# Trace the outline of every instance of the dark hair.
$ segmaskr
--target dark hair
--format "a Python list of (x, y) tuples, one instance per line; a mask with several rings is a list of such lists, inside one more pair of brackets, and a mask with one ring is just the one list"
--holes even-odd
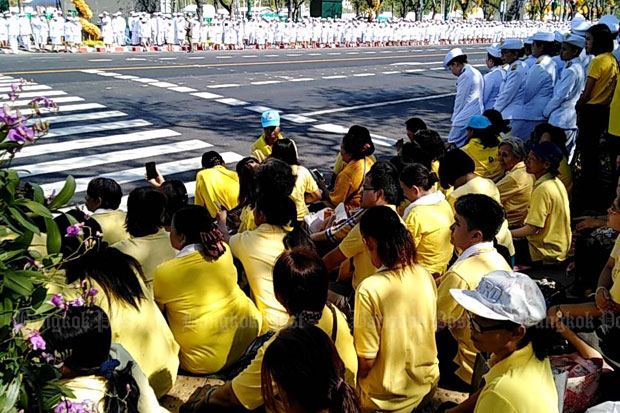
[(373, 238), (377, 243), (378, 248), (377, 252), (383, 264), (390, 268), (401, 266), (411, 265), (415, 262), (416, 252), (413, 240), (411, 234), (399, 218), (397, 213), (387, 206), (377, 206), (370, 209), (363, 214), (360, 223), (360, 227), (361, 233), (364, 238)]
[(594, 56), (604, 53), (611, 52), (614, 50), (613, 37), (607, 25), (603, 24), (597, 24), (590, 27), (587, 31), (593, 38), (593, 43), (591, 52)]
[(186, 239), (186, 245), (193, 244), (198, 244), (202, 245), (201, 252), (207, 259), (216, 259), (225, 253), (226, 249), (223, 242), (223, 236), (214, 220), (206, 208), (196, 205), (192, 205), (179, 209), (174, 215), (172, 221), (172, 226), (177, 234), (185, 235)]
[[(526, 328), (526, 333), (519, 343), (519, 350), (531, 343), (535, 357), (540, 361), (544, 361), (550, 354), (550, 350), (557, 341), (557, 334), (548, 324), (546, 319), (533, 326)], [(512, 331), (516, 330), (521, 325), (510, 321), (504, 321), (507, 330)]]
[(472, 131), (472, 135), (470, 140), (475, 138), (479, 139), (484, 148), (493, 148), (498, 146), (500, 142), (497, 135), (494, 127), (490, 126), (486, 128), (482, 129), (467, 128)]
[(257, 177), (257, 186), (259, 196), (265, 195), (273, 197), (285, 196), (286, 197), (290, 195), (293, 191), (296, 179), (292, 172), (290, 165), (278, 159), (272, 158), (267, 158), (259, 167)]
[(408, 187), (418, 186), (423, 188), (425, 190), (430, 190), (438, 181), (438, 177), (434, 172), (430, 172), (428, 168), (421, 164), (417, 163), (413, 163), (405, 166), (399, 177), (400, 181)]
[(403, 144), (400, 155), (400, 161), (401, 165), (400, 170), (407, 164), (412, 163), (420, 163), (430, 168), (432, 164), (432, 159), (430, 155), (422, 149), (422, 147), (415, 141), (411, 142), (407, 142)]
[[(236, 164), (236, 171), (239, 177), (239, 182), (240, 188), (238, 201), (240, 206), (244, 206), (248, 205), (252, 207), (254, 206), (257, 196), (257, 182), (258, 166), (260, 163), (256, 158), (251, 157), (244, 158)], [(256, 167), (255, 167), (251, 164), (256, 164)]]
[(273, 284), (274, 292), (283, 305), (291, 315), (299, 317), (301, 322), (309, 322), (302, 313), (307, 312), (321, 313), (327, 301), (329, 278), (327, 269), (322, 260), (314, 250), (303, 246), (298, 246), (282, 253), (278, 258), (273, 269)]
[(370, 155), (374, 152), (375, 149), (368, 129), (358, 125), (353, 125), (345, 135), (342, 140), (342, 146), (345, 152), (351, 155), (353, 160), (358, 160)]
[(427, 130), (427, 126), (425, 122), (420, 118), (415, 117), (409, 119), (405, 122), (406, 128), (406, 129), (414, 134), (422, 130)]
[(505, 219), (505, 212), (502, 206), (492, 198), (483, 194), (466, 194), (457, 199), (455, 205), (455, 211), (465, 219), (468, 231), (478, 230), (481, 231), (484, 241), (493, 241), (500, 229)]
[(188, 205), (189, 201), (187, 190), (183, 182), (179, 180), (171, 180), (163, 182), (159, 189), (166, 197), (166, 204), (163, 225), (167, 226), (171, 225), (172, 216), (174, 215), (176, 211)]
[(509, 125), (510, 121), (504, 120), (502, 114), (498, 111), (494, 109), (488, 109), (483, 112), (483, 116), (485, 116), (491, 123), (495, 134), (498, 135), (501, 133), (506, 133), (510, 132), (512, 128)]
[(460, 149), (455, 149), (447, 152), (443, 160), (440, 164), (438, 172), (441, 186), (446, 189), (450, 188), (458, 178), (474, 172), (475, 168), (474, 162), (470, 156)]
[(533, 41), (533, 44), (537, 44), (540, 47), (542, 47), (542, 52), (541, 56), (543, 55), (547, 55), (551, 56), (554, 54), (555, 50), (555, 45), (553, 41), (549, 42), (543, 41), (535, 41), (537, 40)]
[(225, 163), (222, 157), (218, 152), (214, 151), (208, 151), (208, 152), (203, 153), (201, 163), (203, 168), (210, 168), (214, 167), (218, 165), (224, 165)]
[[(63, 357), (62, 362), (80, 376), (96, 375), (101, 376), (105, 374), (100, 368), (109, 358), (112, 336), (109, 319), (105, 312), (99, 306), (82, 306), (80, 307), (69, 307), (65, 312), (53, 314), (45, 320), (41, 329), (43, 338), (46, 343), (46, 352), (53, 354), (58, 353)], [(103, 408), (106, 413), (138, 412), (139, 388), (131, 373), (134, 362), (130, 361), (125, 368), (119, 370), (115, 369), (108, 374)]]
[(297, 212), (295, 204), (293, 200), (286, 196), (272, 196), (260, 194), (256, 203), (255, 209), (265, 215), (266, 223), (283, 227), (287, 226), (291, 226), (292, 230), (285, 236), (283, 241), (286, 248), (289, 249), (301, 245), (314, 248), (314, 246), (302, 224), (303, 222), (297, 220)]
[(401, 198), (401, 193), (402, 191), (399, 185), (398, 176), (398, 172), (395, 166), (389, 162), (385, 161), (377, 161), (371, 168), (366, 177), (370, 180), (372, 187), (376, 190), (383, 190), (384, 197), (387, 203), (395, 206)]
[(468, 60), (467, 59), (467, 55), (460, 55), (455, 57), (448, 62), (447, 66), (449, 66), (454, 63), (467, 64)]
[(86, 194), (93, 199), (101, 198), (101, 203), (100, 208), (112, 209), (114, 210), (118, 208), (120, 204), (122, 196), (122, 191), (120, 185), (112, 179), (99, 177), (91, 180), (88, 184)]
[(298, 155), (296, 146), (293, 140), (286, 138), (278, 139), (274, 144), (272, 148), (272, 157), (283, 161), (290, 165), (299, 165)]
[(166, 197), (163, 193), (156, 189), (151, 187), (139, 187), (130, 192), (127, 203), (127, 213), (125, 222), (125, 226), (129, 234), (133, 237), (141, 237), (157, 233), (163, 224), (163, 216), (166, 206)]
[(419, 144), (422, 150), (427, 154), (431, 161), (437, 161), (441, 160), (444, 156), (446, 152), (445, 145), (438, 132), (434, 130), (428, 129), (417, 131), (417, 133), (414, 136), (414, 141)]
[(534, 144), (540, 143), (541, 137), (546, 133), (550, 134), (551, 142), (553, 143), (559, 148), (560, 148), (565, 158), (569, 158), (569, 154), (566, 145), (567, 138), (565, 133), (563, 129), (552, 125), (546, 122), (537, 125), (534, 129), (531, 135), (529, 143)]
[[(102, 241), (101, 237), (96, 236), (96, 232), (103, 232), (100, 225), (93, 217), (86, 218), (87, 216), (82, 210), (74, 209), (64, 213), (59, 214), (54, 220), (57, 225), (61, 235), (61, 247), (60, 251), (65, 259), (73, 255), (81, 257), (85, 255), (98, 251), (102, 246), (107, 244)], [(91, 248), (87, 248), (87, 246), (80, 237), (66, 236), (68, 227), (76, 222), (83, 224), (82, 232), (84, 233), (84, 236), (91, 236), (92, 243)], [(62, 266), (66, 268), (73, 263), (73, 260), (66, 260)]]
[(495, 67), (496, 66), (501, 66), (504, 64), (502, 58), (493, 56), (491, 54), (487, 53), (487, 59), (492, 61)]
[(306, 412), (317, 412), (325, 410), (331, 413), (361, 413), (359, 398), (355, 390), (344, 381), (345, 367), (331, 339), (319, 328), (311, 325), (303, 327), (290, 327), (280, 332), (277, 337), (265, 350), (261, 371), (261, 389), (267, 411), (277, 411), (274, 397), (273, 382), (286, 393), (288, 399), (293, 400), (301, 406)]

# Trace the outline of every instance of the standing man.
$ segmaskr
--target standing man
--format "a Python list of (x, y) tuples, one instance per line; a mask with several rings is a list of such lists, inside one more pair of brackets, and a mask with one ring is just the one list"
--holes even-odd
[(500, 112), (504, 120), (513, 120), (522, 104), (523, 96), (522, 84), (524, 83), (527, 73), (527, 69), (525, 63), (518, 58), (523, 57), (523, 43), (521, 39), (506, 39), (501, 46), (501, 52), (503, 61), (508, 65), (505, 78), (500, 88), (500, 90), (494, 105), (494, 109)]
[(120, 46), (125, 46), (125, 38), (126, 22), (124, 18), (121, 14), (121, 12), (116, 12), (112, 21), (112, 27), (114, 35), (114, 43)]
[(18, 21), (19, 29), (19, 44), (27, 51), (31, 51), (31, 40), (30, 38), (32, 34), (32, 30), (29, 18), (27, 16), (25, 13), (20, 13)]
[(499, 94), (500, 88), (506, 76), (506, 72), (502, 58), (502, 54), (499, 45), (493, 45), (487, 48), (487, 58), (486, 63), (489, 70), (483, 77), (484, 81), (483, 98), (484, 110), (492, 109)]

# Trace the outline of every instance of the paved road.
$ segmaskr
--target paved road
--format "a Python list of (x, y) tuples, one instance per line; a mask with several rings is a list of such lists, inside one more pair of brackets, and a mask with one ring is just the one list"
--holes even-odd
[[(283, 133), (297, 141), (302, 164), (328, 170), (336, 156), (342, 135), (354, 123), (370, 128), (380, 155), (391, 155), (393, 142), (404, 135), (403, 121), (413, 116), (421, 116), (434, 128), (447, 135), (456, 79), (440, 67), (447, 47), (399, 47), (385, 48), (212, 52), (199, 53), (89, 54), (73, 55), (59, 54), (7, 55), (0, 60), (0, 93), (5, 93), (13, 80), (22, 77), (33, 81), (19, 100), (24, 102), (35, 96), (47, 96), (59, 102), (60, 111), (50, 116), (51, 132), (36, 145), (21, 151), (13, 166), (25, 169), (24, 178), (42, 184), (46, 192), (58, 189), (67, 173), (79, 179), (76, 199), (82, 198), (88, 181), (99, 174), (119, 180), (126, 192), (142, 183), (145, 161), (156, 161), (165, 177), (184, 180), (192, 193), (195, 173), (200, 166), (200, 155), (207, 150), (217, 150), (232, 164), (247, 155), (251, 144), (261, 132), (260, 113), (268, 108), (280, 110), (283, 116)], [(473, 65), (483, 69), (485, 53), (483, 46), (464, 47)]]

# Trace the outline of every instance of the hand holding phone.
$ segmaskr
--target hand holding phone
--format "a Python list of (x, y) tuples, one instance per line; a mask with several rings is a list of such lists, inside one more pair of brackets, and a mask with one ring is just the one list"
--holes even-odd
[(146, 176), (147, 180), (149, 180), (157, 178), (158, 174), (156, 169), (155, 162), (149, 162), (145, 163), (146, 172)]

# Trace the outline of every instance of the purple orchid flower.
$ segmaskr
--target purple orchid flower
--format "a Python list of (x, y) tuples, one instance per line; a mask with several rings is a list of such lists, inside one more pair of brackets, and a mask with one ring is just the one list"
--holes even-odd
[(35, 350), (42, 349), (40, 350), (45, 350), (46, 348), (46, 343), (45, 341), (40, 334), (38, 330), (33, 330), (30, 334), (28, 338), (29, 341), (32, 349)]
[(77, 224), (67, 227), (65, 237), (75, 237), (81, 235), (83, 235), (83, 231), (82, 228), (83, 224)]
[(33, 143), (35, 139), (34, 140), (35, 133), (33, 129), (21, 124), (9, 130), (7, 137), (10, 141), (22, 144), (28, 144)]

